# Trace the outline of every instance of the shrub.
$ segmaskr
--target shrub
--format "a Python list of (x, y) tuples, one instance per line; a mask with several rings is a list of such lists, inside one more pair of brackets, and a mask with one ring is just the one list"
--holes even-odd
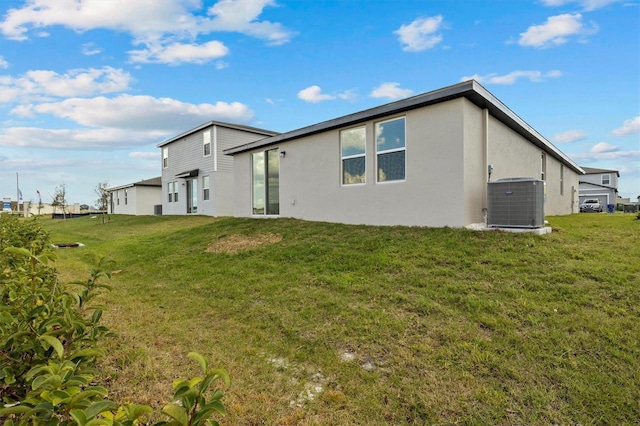
[[(94, 303), (95, 296), (110, 288), (101, 282), (110, 277), (115, 262), (105, 258), (98, 259), (86, 282), (74, 283), (74, 287), (59, 283), (55, 269), (49, 265), (56, 258), (50, 247), (48, 235), (35, 220), (23, 221), (4, 215), (0, 219), (0, 248), (3, 254), (0, 263), (0, 394), (5, 407), (0, 409), (0, 419), (5, 419), (4, 425), (134, 425), (145, 414), (152, 412), (150, 407), (130, 404), (118, 407), (114, 402), (107, 400), (108, 390), (93, 383), (97, 373), (96, 360), (105, 354), (98, 346), (100, 341), (113, 335), (100, 321), (104, 308)], [(218, 423), (209, 418), (216, 413), (224, 414), (225, 410), (221, 400), (223, 394), (220, 389), (210, 390), (211, 385), (220, 379), (229, 384), (228, 375), (222, 370), (210, 369), (205, 359), (197, 353), (190, 353), (189, 357), (199, 362), (204, 376), (174, 381), (174, 403), (166, 404), (161, 412), (170, 418), (170, 422), (157, 423), (186, 426)]]

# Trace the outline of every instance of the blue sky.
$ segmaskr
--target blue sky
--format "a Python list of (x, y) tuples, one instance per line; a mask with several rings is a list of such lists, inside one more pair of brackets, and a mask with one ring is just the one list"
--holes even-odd
[(16, 172), (25, 201), (37, 201), (37, 189), (45, 202), (50, 202), (56, 187), (65, 184), (68, 202), (95, 204), (97, 183), (107, 181), (111, 187), (161, 175), (158, 143), (210, 120), (228, 121), (283, 132), (475, 78), (522, 118), (581, 166), (620, 170), (620, 195), (634, 199), (640, 194), (640, 5), (638, 0), (388, 0), (384, 1), (238, 0), (3, 0), (0, 6), (0, 196), (16, 198)]

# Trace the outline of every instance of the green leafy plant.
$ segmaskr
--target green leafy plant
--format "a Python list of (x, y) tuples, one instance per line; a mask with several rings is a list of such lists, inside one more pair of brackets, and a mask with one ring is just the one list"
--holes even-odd
[[(0, 409), (0, 417), (5, 425), (34, 425), (125, 426), (138, 424), (143, 416), (154, 411), (148, 406), (131, 404), (120, 406), (107, 399), (108, 389), (95, 384), (97, 360), (105, 355), (99, 344), (103, 339), (115, 336), (100, 322), (104, 308), (94, 301), (102, 291), (111, 289), (103, 281), (110, 278), (114, 265), (112, 260), (102, 257), (98, 259), (87, 280), (64, 285), (58, 281), (56, 271), (49, 265), (56, 257), (48, 248), (48, 236), (35, 221), (26, 222), (0, 217), (0, 246), (2, 250), (0, 284), (0, 394), (4, 407)], [(157, 425), (197, 426), (218, 423), (210, 416), (226, 413), (221, 400), (223, 393), (220, 389), (210, 389), (214, 382), (222, 379), (227, 386), (230, 379), (224, 370), (209, 369), (207, 362), (199, 353), (189, 353), (189, 357), (198, 362), (204, 374), (189, 380), (181, 379), (174, 382), (174, 402), (165, 405), (161, 412), (171, 420)]]

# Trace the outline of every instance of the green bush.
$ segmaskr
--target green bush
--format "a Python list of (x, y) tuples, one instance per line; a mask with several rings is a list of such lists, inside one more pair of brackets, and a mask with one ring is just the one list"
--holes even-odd
[[(100, 341), (114, 335), (100, 322), (104, 308), (94, 302), (95, 297), (109, 288), (103, 281), (110, 278), (115, 262), (100, 257), (86, 282), (64, 285), (58, 281), (55, 269), (49, 266), (56, 256), (50, 249), (49, 237), (36, 220), (24, 221), (3, 214), (0, 218), (0, 248), (3, 253), (0, 264), (0, 393), (5, 408), (0, 408), (0, 417), (6, 425), (134, 425), (144, 415), (153, 411), (150, 407), (131, 404), (119, 407), (107, 398), (108, 390), (93, 383), (97, 374), (96, 361), (105, 354), (99, 347)], [(196, 352), (188, 356), (198, 362), (203, 370), (203, 376), (174, 382), (174, 402), (163, 406), (162, 413), (172, 420), (158, 424), (190, 426), (218, 423), (209, 418), (215, 414), (224, 414), (225, 410), (221, 400), (223, 394), (220, 389), (209, 389), (214, 382), (222, 379), (228, 386), (229, 376), (222, 370), (210, 370), (205, 359)]]

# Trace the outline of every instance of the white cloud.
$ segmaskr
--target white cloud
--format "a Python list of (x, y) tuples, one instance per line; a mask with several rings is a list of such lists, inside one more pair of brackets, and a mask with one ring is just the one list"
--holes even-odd
[(130, 154), (129, 152), (129, 157), (138, 159), (147, 160), (156, 160), (160, 158), (160, 152), (131, 152)]
[(318, 85), (313, 85), (302, 90), (298, 92), (298, 98), (307, 102), (315, 103), (323, 101), (335, 99), (335, 96), (330, 95), (326, 94), (321, 94), (322, 90)]
[(86, 43), (82, 45), (82, 53), (87, 56), (91, 56), (96, 55), (102, 53), (103, 49), (98, 46), (94, 43), (90, 42), (91, 43)]
[(322, 93), (322, 88), (316, 85), (312, 85), (298, 92), (298, 98), (307, 102), (314, 103), (330, 100), (340, 99), (345, 100), (351, 100), (355, 98), (355, 93), (351, 90), (349, 90), (333, 95)]
[(483, 76), (476, 74), (469, 76), (463, 76), (460, 81), (475, 80), (480, 83), (489, 84), (495, 84), (510, 85), (515, 83), (520, 78), (525, 78), (533, 82), (542, 82), (549, 78), (558, 78), (562, 76), (562, 71), (554, 70), (545, 73), (535, 70), (516, 70), (504, 75), (499, 75), (496, 73), (491, 73)]
[(224, 102), (197, 104), (186, 103), (169, 98), (158, 98), (147, 96), (120, 95), (114, 98), (101, 97), (91, 98), (72, 98), (57, 102), (34, 105), (26, 105), (15, 108), (12, 113), (21, 116), (32, 116), (36, 113), (41, 114), (50, 114), (57, 117), (69, 119), (84, 126), (121, 129), (178, 132), (210, 120), (216, 120), (243, 123), (250, 121), (253, 117), (253, 112), (244, 104), (237, 102), (228, 103)]
[(173, 43), (165, 45), (157, 43), (148, 43), (146, 49), (129, 51), (130, 61), (138, 63), (162, 63), (175, 65), (181, 63), (191, 63), (202, 64), (214, 59), (222, 57), (228, 54), (229, 50), (224, 44), (218, 41), (211, 41), (203, 44), (193, 44)]
[(595, 145), (594, 145), (590, 151), (590, 152), (598, 154), (603, 153), (609, 153), (619, 151), (619, 147), (611, 145), (605, 142), (600, 142)]
[(91, 68), (71, 70), (64, 74), (60, 74), (53, 71), (43, 70), (37, 70), (29, 71), (23, 75), (18, 77), (0, 76), (0, 102), (12, 102), (18, 99), (24, 99), (77, 96), (86, 96), (96, 94), (103, 94), (123, 91), (128, 89), (132, 79), (131, 75), (123, 70), (110, 67), (104, 67), (100, 69)]
[(581, 130), (571, 130), (555, 134), (552, 138), (553, 142), (564, 143), (570, 143), (580, 141), (586, 139), (587, 137), (586, 133)]
[[(636, 161), (640, 160), (640, 150), (633, 150), (625, 151), (617, 149), (613, 150), (607, 150), (611, 146), (605, 143), (604, 146), (598, 147), (599, 143), (588, 152), (582, 153), (568, 154), (575, 162), (588, 162), (602, 160)], [(603, 152), (599, 150), (603, 148)]]
[(266, 40), (270, 45), (280, 45), (289, 41), (296, 34), (284, 28), (281, 24), (267, 21), (256, 21), (266, 6), (276, 6), (275, 0), (220, 0), (208, 10), (209, 15), (213, 15), (214, 19), (204, 25), (205, 27), (215, 31), (232, 31), (242, 33)]
[(579, 5), (583, 10), (588, 11), (592, 11), (620, 1), (621, 0), (542, 0), (542, 4), (549, 7), (555, 7), (562, 6), (568, 4), (575, 3)]
[(633, 134), (640, 133), (640, 115), (639, 115), (632, 119), (625, 120), (622, 127), (616, 129), (612, 131), (612, 134), (616, 136), (624, 136)]
[(443, 24), (443, 15), (438, 15), (433, 17), (419, 18), (407, 25), (402, 25), (399, 29), (393, 32), (398, 36), (404, 51), (417, 52), (433, 48), (442, 41), (442, 35), (438, 33)]
[(7, 69), (9, 65), (7, 61), (1, 56), (0, 57), (0, 69)]
[(217, 70), (221, 70), (229, 67), (229, 65), (227, 62), (220, 60), (218, 61), (216, 61), (215, 66)]
[(206, 34), (216, 31), (233, 31), (266, 40), (270, 44), (278, 45), (288, 42), (295, 34), (278, 23), (257, 20), (265, 7), (275, 5), (274, 0), (221, 0), (207, 10), (207, 14), (203, 16), (202, 10), (203, 6), (201, 0), (166, 0), (142, 1), (120, 0), (99, 1), (93, 0), (29, 0), (24, 7), (9, 9), (0, 25), (0, 32), (10, 39), (19, 40), (27, 39), (30, 31), (58, 25), (80, 32), (95, 29), (106, 29), (131, 33), (138, 41), (159, 40), (169, 36), (192, 40), (199, 35)]
[(590, 35), (596, 33), (598, 29), (596, 25), (592, 23), (590, 27), (585, 26), (582, 21), (582, 15), (578, 13), (576, 14), (563, 14), (549, 17), (544, 24), (530, 26), (526, 32), (520, 34), (519, 45), (527, 47), (546, 48), (563, 44), (567, 42), (569, 37)]
[(409, 89), (401, 89), (398, 82), (386, 82), (371, 91), (370, 96), (374, 98), (383, 98), (396, 99), (405, 98), (413, 95), (413, 91)]
[(68, 150), (122, 149), (137, 145), (142, 145), (159, 141), (167, 137), (170, 133), (152, 130), (134, 132), (130, 130), (114, 129), (48, 129), (29, 127), (15, 127), (7, 129), (0, 136), (0, 146), (29, 147)]

